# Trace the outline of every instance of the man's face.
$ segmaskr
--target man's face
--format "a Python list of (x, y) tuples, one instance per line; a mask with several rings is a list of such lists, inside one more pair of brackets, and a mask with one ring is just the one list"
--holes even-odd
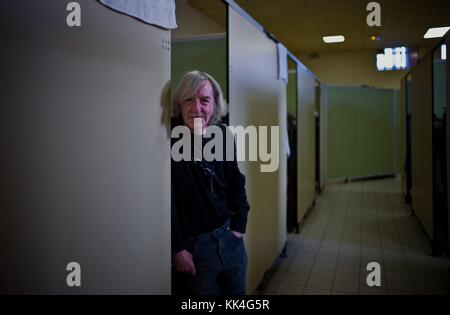
[(194, 131), (194, 118), (201, 118), (202, 124), (202, 129), (206, 128), (209, 121), (212, 115), (214, 108), (215, 104), (214, 97), (214, 91), (212, 86), (208, 79), (206, 80), (197, 93), (191, 97), (180, 101), (182, 117), (185, 125), (192, 131)]

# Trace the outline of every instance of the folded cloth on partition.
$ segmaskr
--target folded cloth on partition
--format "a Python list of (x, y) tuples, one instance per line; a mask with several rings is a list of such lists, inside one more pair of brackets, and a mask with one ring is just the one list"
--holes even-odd
[(175, 12), (175, 0), (98, 0), (103, 4), (113, 9), (128, 15), (139, 19), (149, 24), (155, 25), (167, 29), (172, 29), (177, 28)]
[(287, 50), (286, 48), (283, 44), (279, 43), (277, 44), (278, 52), (278, 79), (281, 80), (286, 84), (288, 84), (288, 75), (287, 54)]

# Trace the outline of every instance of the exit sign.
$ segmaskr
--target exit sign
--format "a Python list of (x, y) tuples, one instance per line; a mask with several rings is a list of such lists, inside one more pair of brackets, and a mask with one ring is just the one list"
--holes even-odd
[(376, 63), (378, 71), (401, 70), (407, 69), (409, 66), (409, 58), (408, 49), (405, 47), (397, 47), (393, 48), (385, 48), (383, 53), (376, 54)]

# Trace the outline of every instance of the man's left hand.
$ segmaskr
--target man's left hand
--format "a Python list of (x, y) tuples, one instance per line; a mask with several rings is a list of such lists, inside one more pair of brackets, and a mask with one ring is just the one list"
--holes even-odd
[(243, 234), (239, 232), (231, 230), (230, 231), (234, 236), (238, 238), (242, 238), (243, 236)]

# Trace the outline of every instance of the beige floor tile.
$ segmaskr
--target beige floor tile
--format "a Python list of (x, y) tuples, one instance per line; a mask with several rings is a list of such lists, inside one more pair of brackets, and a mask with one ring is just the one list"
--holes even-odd
[[(444, 290), (448, 285), (448, 270), (450, 266), (450, 259), (443, 259), (428, 256), (430, 249), (430, 244), (422, 232), (417, 219), (411, 216), (409, 207), (405, 205), (393, 179), (328, 185), (323, 194), (317, 197), (316, 206), (305, 220), (300, 234), (289, 235), (288, 251), (289, 257), (274, 280), (283, 285), (277, 294), (288, 292), (296, 294), (350, 294), (357, 291), (362, 294), (435, 294), (450, 293)], [(382, 288), (369, 288), (366, 284), (366, 264), (370, 261), (380, 262)], [(274, 292), (275, 284), (266, 292)]]
[(299, 286), (287, 284), (282, 284), (284, 285), (280, 285), (276, 291), (276, 294), (279, 295), (300, 295), (303, 291), (304, 286)]
[(307, 275), (303, 275), (286, 273), (285, 276), (281, 282), (283, 284), (288, 284), (292, 285), (303, 286), (307, 283), (308, 277)]
[(359, 273), (352, 273), (340, 272), (336, 272), (334, 279), (336, 281), (348, 283), (352, 284), (359, 285), (360, 281), (360, 277)]
[(318, 288), (308, 287), (307, 285), (304, 290), (303, 295), (331, 295), (331, 290), (327, 290)]
[(346, 292), (352, 294), (358, 294), (359, 292), (359, 284), (357, 283), (342, 282), (342, 281), (335, 280), (333, 284), (332, 290), (334, 291), (336, 290), (337, 291)]
[(316, 288), (331, 290), (333, 283), (333, 278), (324, 278), (314, 277), (310, 277), (307, 282), (306, 286)]

